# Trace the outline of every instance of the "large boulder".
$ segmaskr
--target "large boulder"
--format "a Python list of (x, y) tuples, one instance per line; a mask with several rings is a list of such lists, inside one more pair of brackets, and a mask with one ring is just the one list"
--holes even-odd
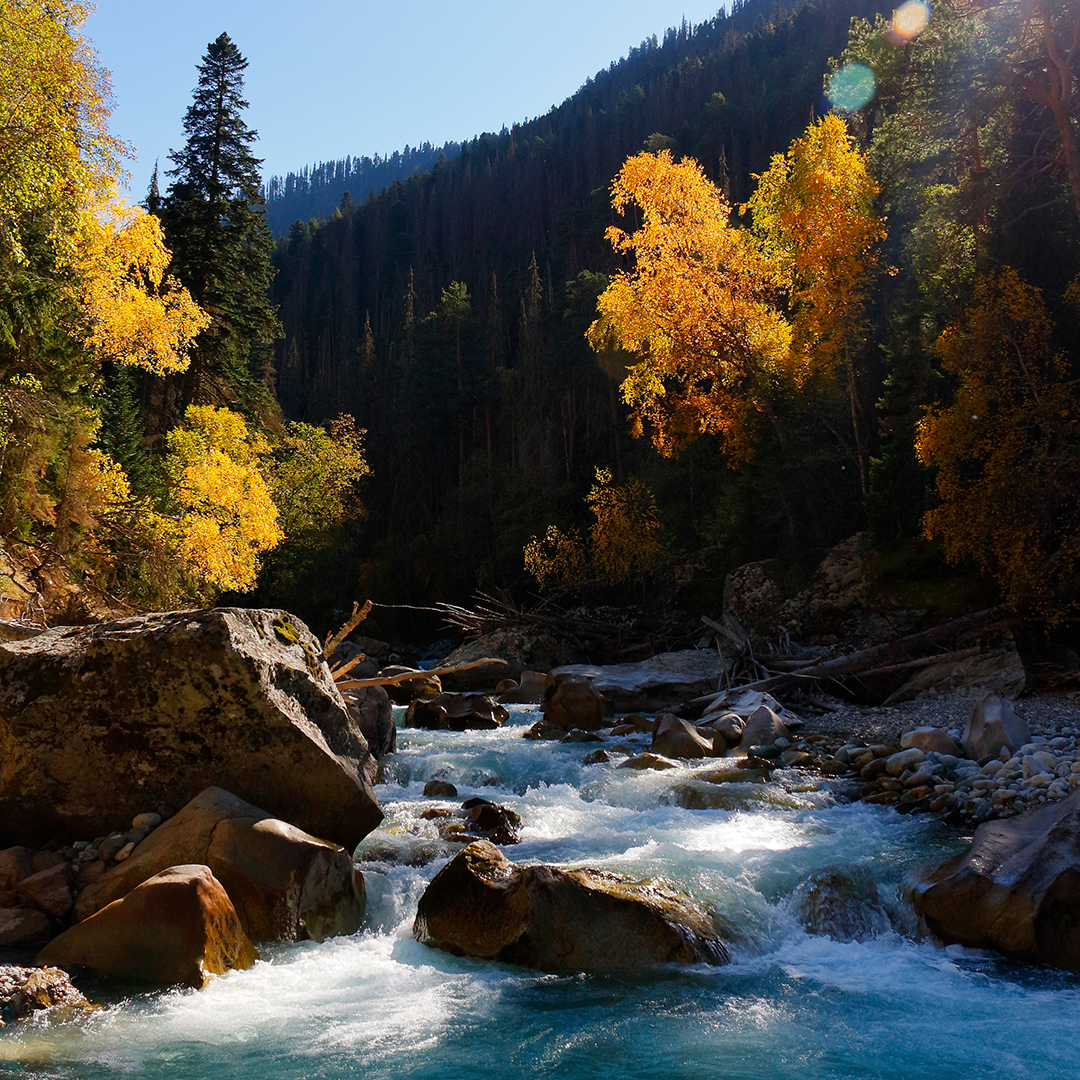
[(613, 710), (610, 704), (590, 679), (583, 675), (561, 672), (548, 675), (541, 709), (546, 723), (563, 730), (578, 729), (590, 731), (610, 726), (613, 718)]
[(642, 662), (611, 665), (566, 665), (552, 670), (551, 675), (573, 675), (587, 677), (617, 712), (652, 712), (674, 707), (695, 697), (715, 691), (724, 672), (719, 657), (713, 650), (688, 649), (674, 652), (662, 653)]
[(1004, 747), (1011, 755), (1032, 739), (1028, 723), (1017, 714), (1010, 699), (988, 694), (973, 705), (961, 738), (961, 744), (965, 755), (972, 760), (983, 763), (998, 755)]
[(182, 804), (213, 783), (308, 831), (353, 848), (382, 818), (372, 787), (377, 763), (333, 683), (317, 642), (305, 626), (282, 611), (223, 608), (132, 617), (91, 626), (55, 628), (25, 641), (0, 642), (0, 822), (10, 841), (29, 841), (107, 834), (155, 803)]
[(915, 906), (933, 932), (943, 940), (979, 948), (990, 948), (1016, 959), (1080, 971), (1080, 791), (1059, 802), (1048, 804), (1010, 819), (986, 822), (978, 827), (967, 850), (940, 866), (914, 889)]
[(364, 880), (354, 866), (350, 854), (340, 847), (318, 839), (219, 788), (208, 788), (144, 840), (127, 860), (120, 863), (83, 891), (76, 906), (77, 919), (87, 918), (170, 866), (195, 863), (207, 865), (227, 891), (248, 937), (255, 941), (297, 940), (309, 937), (315, 940), (354, 933), (360, 928), (365, 912)]
[(525, 670), (547, 671), (571, 659), (569, 648), (544, 631), (522, 626), (502, 628), (467, 641), (438, 663), (439, 668), (451, 667), (489, 658), (499, 658), (502, 663), (485, 665), (441, 676), (443, 688), (453, 692), (491, 690), (502, 680), (508, 678), (518, 679)]
[(85, 921), (76, 924), (45, 946), (34, 963), (70, 970), (81, 966), (106, 976), (158, 986), (183, 985), (201, 988), (210, 976), (232, 969), (249, 969), (259, 957), (243, 930), (227, 893), (205, 865), (181, 865), (163, 871)]
[(550, 972), (631, 972), (666, 963), (726, 963), (730, 959), (709, 915), (689, 898), (657, 882), (639, 882), (604, 871), (589, 869), (568, 870), (542, 865), (523, 867), (513, 864), (489, 841), (472, 842), (438, 873), (420, 899), (412, 933), (420, 941), (454, 954), (511, 963)]

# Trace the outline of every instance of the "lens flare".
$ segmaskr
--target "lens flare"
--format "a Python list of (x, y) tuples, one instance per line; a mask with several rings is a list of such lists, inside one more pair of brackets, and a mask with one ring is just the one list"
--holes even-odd
[(876, 82), (873, 72), (863, 64), (849, 63), (840, 68), (829, 80), (827, 95), (830, 104), (836, 109), (848, 112), (855, 112), (863, 107), (874, 97)]
[(888, 34), (889, 40), (896, 44), (903, 44), (912, 40), (928, 25), (931, 12), (930, 5), (922, 0), (908, 0), (893, 12)]

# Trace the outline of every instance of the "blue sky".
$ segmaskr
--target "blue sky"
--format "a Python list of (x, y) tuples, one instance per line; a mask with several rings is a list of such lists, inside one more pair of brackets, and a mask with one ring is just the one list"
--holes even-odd
[(387, 0), (347, 4), (317, 0), (287, 4), (271, 0), (187, 0), (180, 4), (149, 4), (127, 0), (100, 0), (99, 10), (88, 19), (85, 31), (114, 80), (113, 132), (138, 148), (130, 164), (132, 195), (141, 198), (157, 157), (165, 168), (169, 150), (181, 145), (182, 119), (196, 81), (196, 68), (209, 42), (225, 30), (249, 62), (246, 81), (247, 121), (261, 135), (255, 149), (267, 175), (353, 154), (385, 154), (409, 144), (458, 140), (541, 114), (576, 91), (585, 80), (649, 36), (687, 19), (696, 24), (716, 15), (720, 0), (454, 0)]

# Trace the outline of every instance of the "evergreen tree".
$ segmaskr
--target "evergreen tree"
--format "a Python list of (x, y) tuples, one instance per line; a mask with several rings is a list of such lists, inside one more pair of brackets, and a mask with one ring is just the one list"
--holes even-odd
[(168, 246), (173, 252), (172, 270), (213, 319), (212, 326), (199, 337), (187, 374), (172, 403), (181, 414), (191, 404), (233, 404), (250, 417), (267, 413), (273, 400), (269, 387), (272, 344), (282, 333), (270, 296), (272, 238), (265, 222), (258, 170), (261, 161), (250, 152), (257, 133), (244, 122), (243, 74), (248, 64), (225, 32), (209, 45), (199, 69), (199, 80), (184, 119), (185, 144), (181, 150), (170, 152), (172, 181), (161, 206)]

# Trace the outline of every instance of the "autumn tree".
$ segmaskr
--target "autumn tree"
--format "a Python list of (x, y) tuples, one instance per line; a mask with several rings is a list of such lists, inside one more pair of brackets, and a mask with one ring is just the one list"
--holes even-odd
[(793, 142), (786, 155), (775, 155), (745, 207), (752, 214), (753, 228), (768, 256), (777, 260), (783, 274), (793, 332), (794, 367), (800, 381), (828, 382), (841, 372), (847, 385), (857, 460), (863, 496), (867, 490), (868, 456), (857, 388), (856, 355), (866, 336), (865, 306), (867, 290), (877, 265), (875, 245), (886, 236), (883, 218), (875, 210), (874, 201), (880, 190), (870, 174), (866, 155), (859, 151), (840, 116), (832, 114), (811, 125), (803, 137)]
[(654, 443), (663, 453), (675, 453), (701, 432), (720, 432), (727, 452), (736, 462), (751, 455), (757, 418), (772, 413), (772, 401), (791, 374), (791, 327), (774, 302), (781, 281), (779, 269), (748, 231), (730, 225), (731, 208), (695, 161), (675, 162), (668, 150), (655, 154), (643, 153), (628, 159), (614, 182), (612, 204), (621, 213), (632, 204), (640, 208), (641, 226), (629, 233), (613, 225), (606, 234), (616, 251), (633, 258), (633, 269), (616, 274), (598, 301), (599, 316), (587, 333), (595, 349), (618, 347), (636, 358), (622, 386), (623, 399), (632, 407), (636, 434), (649, 423)]
[(269, 446), (261, 436), (249, 431), (242, 416), (231, 410), (209, 406), (189, 406), (184, 425), (175, 428), (168, 434), (165, 465), (170, 481), (169, 507), (155, 517), (155, 528), (186, 575), (204, 595), (211, 596), (223, 589), (246, 591), (255, 586), (261, 554), (275, 547), (283, 538), (277, 510), (263, 474), (261, 459), (269, 453)]
[(635, 423), (650, 422), (657, 447), (667, 454), (678, 450), (700, 432), (720, 432), (730, 460), (743, 461), (752, 453), (757, 418), (767, 415), (784, 441), (773, 403), (782, 395), (828, 381), (847, 364), (853, 384), (852, 354), (859, 344), (865, 290), (874, 265), (872, 247), (885, 231), (871, 204), (877, 190), (841, 119), (830, 116), (812, 125), (785, 155), (777, 155), (748, 203), (755, 224), (751, 231), (731, 225), (731, 207), (694, 161), (675, 162), (668, 151), (629, 158), (613, 185), (613, 207), (623, 212), (632, 204), (640, 208), (641, 226), (630, 234), (614, 226), (607, 233), (616, 250), (634, 257), (633, 269), (616, 275), (598, 302), (600, 317), (589, 330), (589, 339), (598, 350), (615, 345), (636, 358), (622, 387), (624, 399), (634, 407)]
[(1052, 321), (1040, 291), (1023, 282), (1015, 271), (1008, 268), (980, 280), (973, 306), (941, 335), (936, 347), (943, 366), (958, 383), (954, 403), (929, 409), (918, 429), (917, 450), (923, 464), (933, 469), (939, 504), (924, 516), (925, 534), (940, 541), (952, 561), (972, 561), (997, 582), (1015, 611), (1055, 620), (1074, 610), (1080, 589), (1080, 384), (1069, 376), (1066, 356), (1055, 347)]

